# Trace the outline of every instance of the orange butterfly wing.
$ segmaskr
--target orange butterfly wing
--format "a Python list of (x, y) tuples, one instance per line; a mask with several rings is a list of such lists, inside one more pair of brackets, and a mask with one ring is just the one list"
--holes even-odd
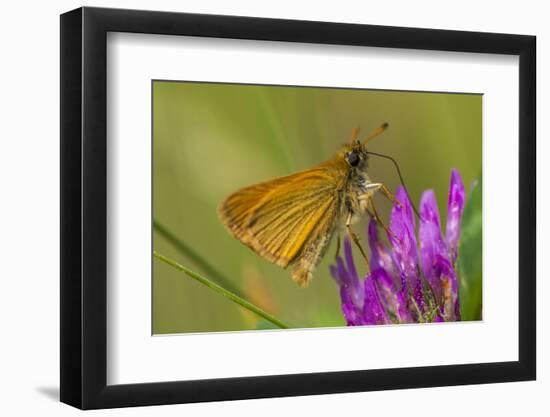
[(232, 194), (223, 201), (219, 210), (221, 220), (234, 236), (266, 259), (285, 268), (299, 257), (308, 243), (316, 241), (319, 237), (331, 234), (336, 218), (340, 211), (340, 200), (338, 190), (341, 186), (342, 178), (331, 164), (325, 163), (309, 170), (243, 188)]

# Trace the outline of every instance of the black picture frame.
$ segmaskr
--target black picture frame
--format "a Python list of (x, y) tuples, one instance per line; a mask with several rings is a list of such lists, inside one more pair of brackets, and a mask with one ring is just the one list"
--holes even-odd
[[(163, 12), (92, 8), (84, 7), (61, 15), (61, 309), (61, 401), (82, 409), (88, 409), (319, 394), (534, 380), (536, 376), (536, 121), (536, 38), (531, 36), (288, 20)], [(517, 55), (519, 59), (519, 307), (519, 361), (506, 362), (266, 376), (119, 385), (107, 385), (107, 315), (106, 311), (107, 287), (106, 251), (107, 237), (107, 180), (106, 41), (108, 32), (120, 32), (276, 41)]]

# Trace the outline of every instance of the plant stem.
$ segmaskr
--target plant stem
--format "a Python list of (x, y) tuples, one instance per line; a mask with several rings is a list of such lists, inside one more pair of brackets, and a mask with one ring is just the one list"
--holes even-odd
[(222, 295), (232, 301), (253, 312), (272, 323), (280, 328), (289, 328), (289, 326), (272, 315), (266, 312), (262, 309), (210, 280), (189, 269), (169, 258), (154, 251), (154, 256), (163, 262), (182, 272), (206, 286)]
[(233, 292), (241, 295), (241, 293), (237, 287), (231, 283), (231, 281), (209, 264), (202, 256), (197, 253), (176, 236), (167, 228), (160, 223), (155, 219), (153, 219), (153, 223), (155, 230), (177, 249), (183, 255), (196, 265), (207, 275), (214, 278), (219, 284)]

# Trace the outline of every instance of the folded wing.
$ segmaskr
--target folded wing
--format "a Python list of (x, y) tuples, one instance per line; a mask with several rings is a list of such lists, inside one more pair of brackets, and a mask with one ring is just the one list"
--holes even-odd
[(298, 259), (309, 244), (330, 237), (339, 209), (339, 198), (337, 178), (321, 165), (316, 168), (247, 187), (232, 194), (221, 204), (219, 211), (221, 220), (234, 236), (266, 259), (282, 267), (286, 267)]

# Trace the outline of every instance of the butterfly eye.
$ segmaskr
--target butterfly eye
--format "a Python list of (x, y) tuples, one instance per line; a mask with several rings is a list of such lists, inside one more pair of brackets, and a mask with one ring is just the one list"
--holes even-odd
[(347, 160), (349, 164), (353, 167), (357, 166), (360, 160), (359, 154), (354, 151), (351, 151), (347, 156)]

